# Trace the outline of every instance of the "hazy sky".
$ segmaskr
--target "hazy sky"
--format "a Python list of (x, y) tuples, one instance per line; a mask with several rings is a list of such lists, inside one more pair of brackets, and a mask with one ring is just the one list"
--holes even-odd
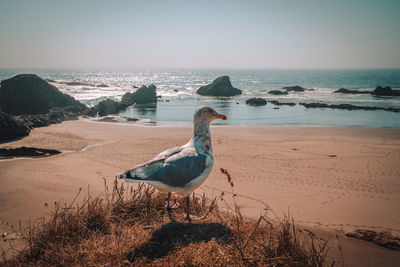
[(64, 67), (125, 68), (157, 68), (161, 67), (198, 68), (331, 68), (352, 67), (371, 68), (400, 67), (400, 0), (359, 0), (269, 1), (235, 0), (225, 1), (186, 0), (178, 1), (159, 0), (129, 1), (84, 1), (0, 0), (0, 68), (60, 68)]

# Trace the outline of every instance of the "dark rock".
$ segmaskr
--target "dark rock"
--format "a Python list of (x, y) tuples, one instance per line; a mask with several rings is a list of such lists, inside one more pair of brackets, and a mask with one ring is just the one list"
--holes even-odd
[(267, 101), (270, 102), (272, 104), (279, 106), (286, 105), (291, 106), (295, 106), (296, 104), (297, 103), (287, 102), (279, 102), (275, 100), (271, 100), (273, 101)]
[(48, 82), (56, 83), (56, 81), (51, 79), (44, 79)]
[(106, 116), (104, 117), (103, 117), (99, 119), (98, 119), (95, 121), (102, 122), (116, 122), (114, 123), (118, 122), (118, 120), (116, 116)]
[(122, 117), (128, 121), (133, 122), (135, 122), (139, 120), (138, 118), (124, 117)]
[(390, 232), (382, 232), (378, 233), (374, 231), (370, 230), (363, 230), (359, 229), (354, 232), (350, 233), (346, 233), (346, 236), (363, 240), (368, 241), (381, 246), (392, 249), (399, 250), (400, 250), (400, 238), (398, 237), (393, 236)]
[(294, 86), (289, 86), (281, 88), (284, 89), (289, 92), (291, 91), (300, 92), (304, 92), (306, 89), (300, 86), (296, 86), (298, 85)]
[(354, 110), (382, 110), (394, 112), (400, 112), (400, 109), (396, 108), (374, 107), (376, 106), (358, 106), (350, 104), (332, 104), (332, 105), (324, 103), (300, 103), (300, 105), (302, 105), (307, 108), (328, 108), (335, 109)]
[(156, 87), (153, 83), (147, 87), (143, 85), (137, 91), (133, 93), (127, 92), (127, 93), (123, 95), (121, 102), (128, 106), (133, 104), (135, 103), (140, 104), (157, 103)]
[(0, 157), (30, 157), (47, 156), (59, 154), (62, 152), (57, 150), (51, 149), (45, 149), (30, 147), (20, 147), (18, 148), (0, 148)]
[(2, 81), (0, 89), (0, 107), (3, 112), (16, 115), (23, 114), (45, 114), (55, 107), (62, 107), (75, 106), (75, 109), (81, 112), (85, 110), (86, 106), (68, 95), (64, 94), (41, 78), (34, 74), (21, 74)]
[(101, 85), (97, 85), (97, 87), (103, 88), (110, 87), (108, 85), (104, 84), (99, 84)]
[(71, 86), (92, 86), (91, 84), (82, 82), (73, 81), (71, 82), (61, 82), (64, 84)]
[(289, 93), (286, 91), (276, 90), (272, 90), (267, 92), (270, 94), (275, 95), (286, 95)]
[(391, 87), (387, 87), (377, 86), (375, 90), (371, 92), (371, 95), (378, 96), (400, 96), (400, 90), (392, 90), (392, 88)]
[(48, 126), (52, 124), (59, 123), (65, 120), (77, 119), (78, 116), (82, 114), (76, 106), (68, 106), (70, 107), (62, 108), (56, 107), (51, 109), (47, 114), (27, 114), (19, 115), (18, 118), (26, 123), (30, 128)]
[(3, 112), (0, 112), (0, 141), (9, 140), (21, 137), (28, 136), (30, 132), (31, 128), (26, 122), (8, 114)]
[(32, 128), (39, 127), (43, 127), (48, 126), (52, 124), (61, 122), (61, 119), (55, 118), (54, 115), (51, 119), (48, 114), (33, 114), (31, 115), (20, 115), (19, 118), (27, 125)]
[(92, 116), (93, 117), (98, 115), (100, 116), (104, 116), (112, 114), (116, 114), (125, 109), (126, 109), (127, 105), (123, 103), (115, 101), (110, 99), (107, 99), (102, 101), (95, 106), (90, 109), (89, 110), (87, 114), (88, 116)]
[(262, 106), (267, 104), (267, 101), (265, 99), (261, 98), (251, 98), (247, 100), (246, 99), (246, 104), (254, 106)]
[(115, 114), (126, 108), (126, 105), (123, 104), (119, 102), (109, 99), (102, 101), (98, 104), (98, 112), (99, 116), (105, 116), (111, 114)]
[(233, 87), (228, 76), (221, 76), (214, 80), (211, 84), (200, 87), (197, 91), (197, 94), (207, 96), (233, 96), (237, 95), (242, 94), (242, 90)]
[(369, 91), (365, 91), (351, 90), (345, 88), (341, 88), (337, 90), (332, 93), (337, 93), (352, 94), (368, 94), (372, 93)]

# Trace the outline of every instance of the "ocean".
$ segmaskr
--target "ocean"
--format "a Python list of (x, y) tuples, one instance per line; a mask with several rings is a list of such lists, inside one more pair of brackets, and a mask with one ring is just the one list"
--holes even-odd
[[(382, 128), (400, 128), (400, 113), (385, 111), (380, 111), (324, 109), (308, 109), (301, 105), (277, 107), (270, 103), (265, 106), (256, 107), (245, 104), (246, 99), (258, 97), (281, 102), (308, 103), (315, 102), (331, 104), (350, 104), (357, 105), (400, 108), (400, 97), (376, 97), (369, 95), (335, 94), (331, 92), (341, 88), (356, 90), (373, 90), (377, 85), (389, 86), (393, 89), (400, 89), (400, 69), (191, 69), (109, 70), (63, 69), (48, 70), (0, 69), (0, 81), (22, 73), (34, 73), (45, 79), (54, 80), (50, 82), (63, 92), (72, 96), (88, 106), (92, 106), (104, 99), (111, 98), (119, 101), (125, 92), (132, 92), (142, 85), (155, 84), (160, 97), (156, 108), (130, 108), (118, 115), (118, 121), (146, 125), (173, 126), (191, 126), (193, 112), (199, 105), (209, 105), (221, 113), (227, 114), (228, 121), (215, 121), (214, 124), (253, 125), (299, 125), (322, 126), (352, 126)], [(197, 95), (196, 91), (199, 87), (210, 83), (216, 78), (223, 75), (228, 75), (234, 87), (244, 90), (242, 95), (233, 97), (208, 97)], [(296, 92), (291, 92), (287, 95), (276, 96), (267, 93), (271, 90), (294, 85), (315, 89), (314, 91)], [(125, 117), (139, 119), (137, 122), (126, 121)]]

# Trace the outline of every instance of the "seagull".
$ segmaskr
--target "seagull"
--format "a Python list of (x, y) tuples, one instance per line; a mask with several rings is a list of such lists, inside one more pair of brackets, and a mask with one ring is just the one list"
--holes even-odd
[(171, 191), (182, 195), (186, 195), (186, 219), (190, 222), (198, 218), (189, 214), (190, 194), (203, 183), (212, 171), (214, 160), (210, 132), (210, 124), (213, 120), (218, 119), (227, 120), (227, 116), (217, 112), (209, 106), (200, 106), (195, 111), (193, 117), (193, 122), (194, 126), (193, 135), (189, 142), (184, 145), (168, 149), (160, 153), (151, 160), (140, 165), (117, 176), (118, 178), (123, 179), (128, 183), (137, 182), (143, 182), (151, 185), (162, 191), (168, 191), (167, 210), (171, 209), (170, 203)]

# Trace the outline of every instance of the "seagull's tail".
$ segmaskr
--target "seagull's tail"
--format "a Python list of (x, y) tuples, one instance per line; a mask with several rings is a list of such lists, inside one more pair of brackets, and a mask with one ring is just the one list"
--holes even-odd
[(116, 175), (116, 178), (120, 179), (124, 179), (126, 183), (127, 182), (130, 183), (139, 182), (143, 182), (139, 179), (136, 179), (132, 178), (129, 172), (128, 170), (128, 172), (121, 174)]
[(143, 179), (146, 177), (140, 177), (140, 175), (138, 175), (137, 171), (133, 170), (129, 170), (125, 172), (116, 176), (119, 179), (125, 179), (125, 182), (143, 182)]

